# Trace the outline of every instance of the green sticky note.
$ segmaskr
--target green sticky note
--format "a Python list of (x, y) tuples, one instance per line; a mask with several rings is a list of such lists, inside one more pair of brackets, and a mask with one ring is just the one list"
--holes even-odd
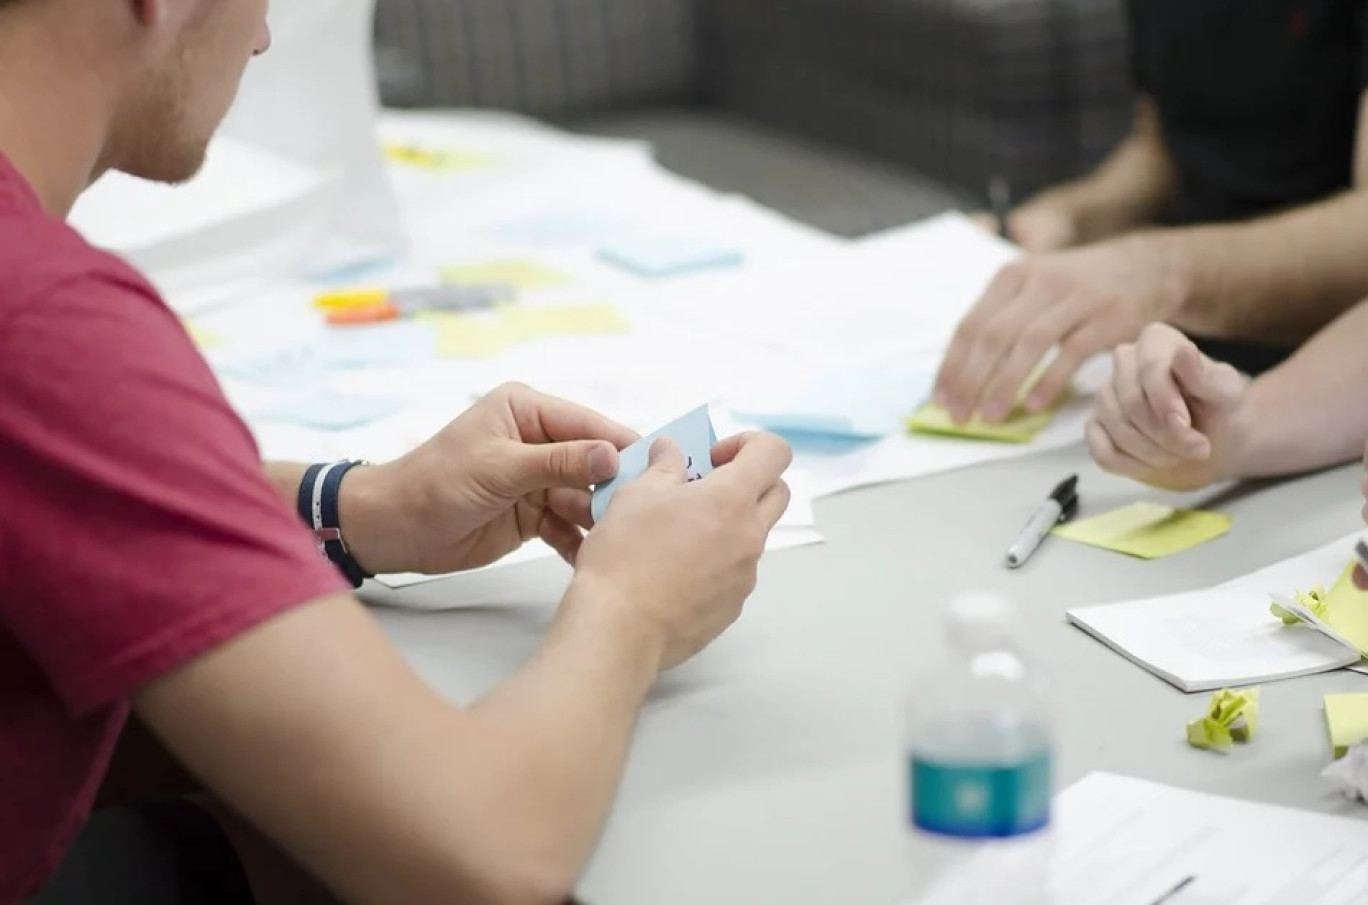
[(1353, 581), (1354, 562), (1350, 562), (1323, 601), (1323, 609), (1320, 614), (1327, 624), (1345, 639), (1351, 642), (1368, 657), (1368, 593), (1357, 588)]
[(1368, 694), (1327, 694), (1324, 698), (1324, 708), (1334, 756), (1337, 759), (1344, 756), (1350, 746), (1368, 740)]
[(986, 422), (976, 417), (964, 424), (956, 424), (947, 410), (930, 402), (905, 421), (909, 431), (952, 437), (1010, 443), (1029, 443), (1049, 424), (1055, 412), (1054, 408), (1033, 414), (1019, 407), (1004, 421), (997, 423)]
[(1188, 723), (1186, 727), (1187, 741), (1194, 747), (1223, 750), (1235, 743), (1243, 744), (1252, 741), (1258, 727), (1260, 711), (1260, 687), (1253, 687), (1238, 692), (1230, 689), (1224, 689), (1214, 694), (1206, 715)]
[(1225, 514), (1188, 510), (1181, 510), (1155, 503), (1139, 502), (1097, 517), (1075, 521), (1055, 528), (1053, 534), (1063, 538), (1147, 560), (1160, 558), (1184, 551), (1227, 534), (1231, 526), (1231, 518)]
[(444, 282), (455, 285), (503, 285), (521, 289), (533, 289), (564, 285), (569, 282), (568, 278), (559, 272), (532, 261), (516, 260), (503, 260), (475, 264), (447, 267), (441, 270)]

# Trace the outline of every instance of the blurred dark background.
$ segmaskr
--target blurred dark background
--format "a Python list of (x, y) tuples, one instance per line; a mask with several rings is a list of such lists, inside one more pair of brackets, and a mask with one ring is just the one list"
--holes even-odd
[(377, 0), (376, 53), (382, 100), (392, 107), (478, 107), (517, 111), (588, 133), (650, 140), (662, 165), (721, 191), (741, 193), (803, 222), (852, 238), (952, 208), (983, 208), (988, 180), (1004, 176), (1018, 198), (1090, 168), (1127, 131), (1132, 101), (1121, 0)]

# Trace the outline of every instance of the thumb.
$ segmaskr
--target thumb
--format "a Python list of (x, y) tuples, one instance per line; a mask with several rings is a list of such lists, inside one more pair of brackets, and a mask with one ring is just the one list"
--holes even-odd
[(668, 484), (682, 484), (687, 480), (686, 460), (679, 446), (670, 438), (662, 437), (654, 441), (649, 450), (648, 467), (638, 480)]
[(1232, 408), (1242, 397), (1245, 387), (1244, 378), (1230, 365), (1213, 361), (1202, 354), (1190, 341), (1179, 349), (1174, 358), (1173, 373), (1185, 396), (1219, 408)]
[(618, 451), (610, 444), (604, 441), (583, 440), (557, 443), (524, 445), (520, 455), (515, 458), (512, 479), (517, 495), (553, 488), (584, 489), (611, 479), (617, 474), (619, 463)]

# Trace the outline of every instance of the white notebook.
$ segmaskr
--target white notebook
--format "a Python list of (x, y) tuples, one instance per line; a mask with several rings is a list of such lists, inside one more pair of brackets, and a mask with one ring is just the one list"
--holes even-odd
[(1068, 620), (1127, 658), (1188, 693), (1255, 684), (1325, 672), (1360, 664), (1361, 652), (1303, 610), (1301, 614), (1312, 624), (1287, 626), (1269, 610), (1274, 598), (1289, 609), (1298, 607), (1291, 599), (1294, 592), (1333, 584), (1353, 554), (1354, 535), (1307, 554), (1284, 561), (1217, 587), (1158, 598), (1071, 609), (1067, 614)]

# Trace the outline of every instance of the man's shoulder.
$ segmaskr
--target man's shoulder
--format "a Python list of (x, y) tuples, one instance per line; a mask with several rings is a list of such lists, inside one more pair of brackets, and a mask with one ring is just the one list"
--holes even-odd
[(79, 289), (82, 283), (153, 300), (158, 297), (154, 288), (135, 268), (118, 256), (93, 246), (76, 230), (61, 220), (0, 209), (0, 320), (41, 300), (61, 289)]

